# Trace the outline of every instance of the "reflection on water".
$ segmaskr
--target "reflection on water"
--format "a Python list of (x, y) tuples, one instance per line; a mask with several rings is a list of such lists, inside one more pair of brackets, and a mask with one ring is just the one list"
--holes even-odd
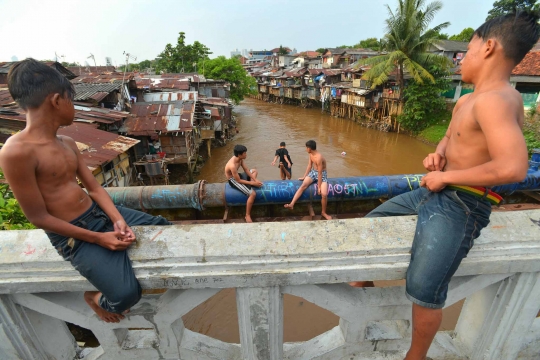
[[(293, 177), (297, 178), (303, 175), (307, 165), (308, 156), (305, 150), (305, 141), (312, 139), (317, 142), (318, 149), (327, 159), (328, 177), (388, 175), (415, 173), (423, 173), (422, 159), (434, 148), (406, 135), (393, 133), (384, 133), (363, 127), (349, 120), (334, 118), (321, 113), (320, 109), (305, 109), (293, 106), (272, 104), (252, 99), (248, 99), (234, 109), (237, 114), (239, 133), (226, 147), (212, 149), (212, 155), (202, 169), (198, 178), (212, 183), (226, 181), (223, 168), (233, 154), (233, 146), (240, 143), (248, 148), (248, 156), (246, 162), (250, 168), (258, 168), (260, 181), (280, 179), (278, 167), (271, 167), (275, 152), (281, 141), (285, 141), (293, 163)], [(185, 316), (184, 321), (186, 328), (229, 342), (239, 342), (239, 337), (235, 293), (234, 289), (226, 289), (217, 294)], [(339, 320), (337, 316), (296, 296), (284, 295), (284, 341), (305, 341), (326, 331), (337, 325)], [(457, 315), (446, 317), (442, 329), (453, 329)], [(378, 286), (389, 286), (402, 285), (402, 282), (375, 283)], [(460, 305), (453, 311), (459, 313)]]
[(422, 160), (428, 152), (434, 151), (432, 147), (406, 135), (393, 133), (385, 133), (363, 127), (349, 120), (331, 117), (317, 109), (305, 109), (293, 106), (272, 104), (252, 99), (248, 99), (235, 108), (239, 122), (238, 127), (240, 131), (233, 140), (224, 147), (212, 149), (212, 156), (202, 169), (198, 179), (204, 179), (211, 183), (226, 181), (222, 169), (233, 154), (233, 146), (240, 143), (248, 148), (248, 157), (246, 161), (250, 168), (258, 168), (261, 180), (275, 180), (280, 178), (278, 168), (270, 166), (280, 141), (285, 141), (293, 163), (293, 174), (295, 178), (302, 176), (307, 166), (307, 155), (305, 151), (305, 141), (312, 139), (317, 142), (318, 150), (326, 157), (329, 177), (388, 175), (411, 173), (423, 173)]

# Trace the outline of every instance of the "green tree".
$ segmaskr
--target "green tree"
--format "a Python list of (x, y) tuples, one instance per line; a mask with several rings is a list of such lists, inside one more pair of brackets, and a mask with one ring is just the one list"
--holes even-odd
[(199, 62), (199, 69), (203, 69), (203, 75), (207, 78), (224, 80), (230, 83), (230, 97), (237, 105), (247, 94), (256, 94), (257, 84), (255, 79), (248, 75), (238, 59), (234, 58), (227, 58), (224, 56), (220, 56), (216, 58)]
[(192, 44), (185, 44), (185, 33), (180, 31), (176, 45), (167, 44), (164, 50), (159, 54), (156, 66), (156, 71), (160, 71), (173, 73), (184, 72), (194, 72), (197, 62), (203, 59), (208, 59), (208, 55), (212, 54), (209, 48), (197, 41)]
[(449, 40), (459, 41), (468, 42), (470, 41), (474, 33), (474, 29), (470, 27), (463, 29), (460, 34), (450, 36)]
[(518, 11), (534, 11), (540, 9), (540, 3), (536, 0), (498, 0), (493, 3), (493, 8), (489, 11), (487, 16), (486, 21), (499, 16), (504, 15)]
[(288, 53), (287, 49), (286, 49), (282, 47), (284, 46), (280, 45), (278, 53), (278, 55), (287, 55)]
[(26, 218), (13, 194), (5, 180), (4, 175), (0, 168), (0, 230), (9, 230), (32, 229), (36, 229)]
[(442, 40), (447, 40), (449, 39), (449, 35), (445, 33), (437, 33), (436, 35), (437, 39)]
[(433, 77), (435, 82), (419, 82), (413, 79), (403, 91), (405, 101), (402, 114), (398, 116), (398, 121), (407, 129), (416, 133), (438, 122), (447, 112), (445, 99), (439, 95), (450, 88), (450, 81), (448, 77), (449, 73), (447, 69), (434, 65), (428, 68)]
[(327, 48), (319, 48), (315, 50), (315, 51), (320, 53), (321, 55), (324, 54), (324, 53), (326, 49)]
[[(373, 87), (383, 84), (387, 81), (390, 74), (397, 69), (399, 89), (404, 89), (404, 70), (417, 82), (422, 84), (425, 80), (435, 82), (433, 75), (425, 68), (435, 64), (446, 68), (449, 62), (447, 58), (443, 56), (426, 52), (430, 46), (438, 40), (437, 36), (441, 30), (450, 25), (447, 21), (432, 28), (427, 28), (435, 15), (442, 7), (442, 2), (435, 1), (426, 5), (424, 0), (398, 0), (398, 7), (394, 13), (387, 4), (390, 17), (386, 21), (388, 31), (385, 36), (386, 48), (386, 54), (366, 59), (363, 63), (373, 66), (364, 74), (363, 79), (371, 81)], [(403, 90), (399, 94), (403, 98)]]

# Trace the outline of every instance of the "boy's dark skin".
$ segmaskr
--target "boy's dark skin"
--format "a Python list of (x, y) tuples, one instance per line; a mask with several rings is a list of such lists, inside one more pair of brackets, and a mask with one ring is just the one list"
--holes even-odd
[[(257, 170), (252, 168), (251, 173), (244, 161), (247, 157), (247, 151), (237, 156), (233, 156), (227, 163), (224, 170), (227, 179), (234, 178), (238, 182), (242, 184), (249, 185), (257, 187), (260, 187), (264, 184), (256, 178), (258, 174)], [(245, 219), (247, 223), (253, 223), (250, 215), (251, 213), (252, 206), (255, 200), (256, 194), (255, 192), (252, 192), (248, 198), (246, 204), (246, 212)], [(249, 181), (241, 179), (238, 173), (238, 169), (242, 167), (246, 175), (247, 175), (252, 179)]]
[[(491, 186), (522, 181), (526, 175), (528, 164), (528, 156), (525, 142), (521, 131), (524, 117), (522, 97), (509, 83), (510, 73), (516, 64), (505, 56), (501, 43), (494, 37), (485, 41), (475, 35), (469, 44), (467, 55), (461, 62), (462, 81), (475, 84), (475, 91), (460, 98), (454, 109), (451, 121), (445, 136), (434, 153), (429, 154), (422, 163), (429, 172), (421, 181), (422, 186), (433, 192), (439, 192), (448, 185)], [(411, 347), (405, 359), (410, 360), (424, 359), (442, 320), (442, 310), (426, 308), (413, 303), (413, 334)]]
[(326, 220), (330, 220), (333, 218), (326, 213), (328, 188), (328, 183), (322, 181), (322, 173), (326, 168), (326, 160), (322, 154), (316, 150), (306, 147), (306, 151), (309, 155), (308, 165), (304, 176), (297, 180), (304, 181), (295, 194), (290, 204), (285, 204), (284, 207), (292, 210), (296, 202), (307, 188), (312, 184), (313, 180), (308, 175), (312, 168), (318, 172), (317, 191), (318, 195), (321, 195), (321, 204), (322, 210), (321, 214)]
[[(280, 163), (279, 165), (280, 171), (280, 176), (282, 180), (288, 179), (290, 180), (291, 179), (291, 175), (288, 171), (287, 172), (283, 166), (285, 164)], [(287, 156), (284, 157), (284, 158), (288, 165), (289, 170), (290, 169), (292, 165), (289, 160)], [(273, 166), (275, 165), (279, 157), (277, 154), (271, 164)], [(280, 149), (284, 149), (287, 147), (285, 146), (280, 146)]]
[[(70, 125), (74, 119), (74, 106), (70, 99), (58, 93), (48, 95), (40, 106), (27, 109), (27, 124), (24, 130), (8, 139), (0, 152), (0, 165), (12, 190), (28, 220), (37, 227), (51, 232), (95, 244), (114, 251), (124, 250), (135, 241), (136, 237), (112, 202), (109, 196), (96, 180), (85, 164), (73, 139), (65, 136), (58, 136), (57, 131), (60, 126)], [(90, 208), (92, 201), (96, 202), (110, 218), (114, 225), (114, 231), (106, 233), (93, 232), (68, 223)], [(119, 322), (125, 316), (104, 311), (98, 304), (101, 293), (97, 291), (89, 291), (84, 294), (85, 300), (101, 319), (107, 322)], [(77, 182), (78, 178), (89, 193), (84, 192)]]

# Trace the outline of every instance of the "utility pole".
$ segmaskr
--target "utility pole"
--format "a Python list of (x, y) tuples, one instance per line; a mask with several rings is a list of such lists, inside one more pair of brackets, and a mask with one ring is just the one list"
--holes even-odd
[(92, 58), (94, 62), (95, 68), (96, 73), (97, 71), (97, 67), (94, 55), (91, 53), (90, 52), (90, 56), (87, 57), (87, 59)]
[(125, 78), (129, 62), (130, 59), (136, 60), (138, 58), (128, 53), (127, 54), (124, 50), (123, 54), (126, 56), (126, 63), (123, 76), (122, 82), (121, 93), (121, 97), (120, 101), (122, 110), (124, 110), (124, 96), (128, 97), (126, 93), (125, 92)]

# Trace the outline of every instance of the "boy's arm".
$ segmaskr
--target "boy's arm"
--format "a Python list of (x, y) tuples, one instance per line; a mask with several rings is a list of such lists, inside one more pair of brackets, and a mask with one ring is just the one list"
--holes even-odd
[(308, 175), (308, 174), (312, 168), (313, 163), (311, 157), (312, 156), (309, 156), (308, 165), (305, 172), (304, 176), (301, 178), (299, 179), (302, 180)]
[(249, 181), (241, 179), (236, 168), (233, 167), (231, 170), (233, 176), (236, 181), (242, 184), (250, 185), (259, 187), (263, 184), (253, 177), (253, 174), (251, 174), (244, 163), (243, 159), (241, 162), (242, 169), (243, 168), (247, 176), (248, 173), (252, 181)]
[(273, 167), (275, 165), (277, 160), (279, 156), (277, 155), (275, 155), (273, 162), (271, 164)]
[(492, 186), (521, 181), (526, 177), (528, 165), (528, 154), (524, 138), (518, 120), (518, 111), (523, 111), (514, 102), (501, 94), (487, 94), (476, 101), (474, 108), (474, 117), (477, 121), (486, 139), (488, 150), (491, 158), (489, 162), (468, 169), (443, 172), (432, 172), (425, 176), (421, 182), (432, 191), (438, 191), (450, 184), (459, 185), (482, 186)]
[(77, 157), (78, 162), (77, 171), (77, 177), (81, 182), (90, 196), (108, 216), (114, 225), (115, 230), (118, 230), (124, 238), (124, 240), (133, 241), (135, 240), (135, 236), (132, 230), (128, 226), (116, 207), (108, 194), (98, 182), (86, 166), (74, 140), (68, 137), (64, 136), (63, 139), (74, 151)]
[(320, 155), (319, 157), (316, 161), (315, 165), (317, 169), (318, 173), (318, 184), (317, 182), (318, 190), (319, 195), (322, 183), (322, 171), (323, 173), (322, 166), (322, 158)]
[(123, 250), (131, 243), (115, 240), (118, 235), (116, 232), (106, 233), (97, 233), (73, 225), (68, 222), (53, 216), (48, 213), (42, 194), (38, 186), (35, 172), (37, 167), (37, 161), (32, 151), (22, 147), (11, 147), (3, 147), (0, 158), (0, 163), (10, 187), (28, 220), (37, 227), (45, 230), (51, 232), (91, 243), (95, 243), (112, 250)]

